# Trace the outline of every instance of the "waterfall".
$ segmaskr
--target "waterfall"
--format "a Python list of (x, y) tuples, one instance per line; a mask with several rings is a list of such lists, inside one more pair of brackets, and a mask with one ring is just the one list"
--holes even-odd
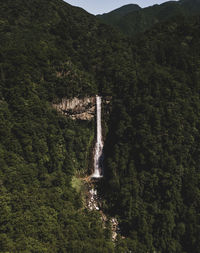
[(96, 118), (97, 134), (95, 147), (94, 162), (94, 172), (91, 177), (96, 178), (101, 178), (103, 173), (102, 172), (103, 167), (102, 165), (103, 147), (102, 135), (101, 118), (101, 98), (100, 96), (96, 96)]

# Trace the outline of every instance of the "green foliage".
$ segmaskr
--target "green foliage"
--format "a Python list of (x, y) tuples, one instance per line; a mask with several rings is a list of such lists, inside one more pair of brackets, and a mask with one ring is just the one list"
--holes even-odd
[[(96, 77), (97, 73), (96, 69), (101, 69), (103, 65), (102, 59), (97, 59), (96, 54), (102, 55), (102, 50), (106, 50), (103, 45), (108, 44), (107, 50), (112, 51), (117, 45), (115, 37), (111, 46), (106, 40), (110, 38), (107, 34), (106, 27), (98, 24), (92, 16), (59, 0), (44, 1), (18, 0), (14, 1), (8, 1), (1, 4), (0, 13), (1, 32), (0, 53), (0, 182), (1, 187), (0, 212), (0, 252), (113, 252), (113, 245), (104, 229), (98, 213), (86, 211), (82, 204), (81, 186), (73, 180), (78, 175), (83, 175), (87, 173), (90, 165), (89, 160), (94, 137), (94, 122), (73, 121), (58, 114), (52, 107), (52, 102), (58, 101), (64, 97), (70, 98), (76, 96), (81, 97), (96, 94), (101, 82)], [(104, 34), (104, 38), (100, 39), (100, 33)], [(108, 87), (103, 87), (109, 92)]]
[(199, 160), (200, 155), (199, 145), (200, 127), (199, 123), (200, 111), (199, 94), (200, 90), (199, 75), (199, 66), (200, 52), (198, 44), (200, 36), (199, 30), (200, 26), (199, 17), (189, 20), (175, 19), (165, 24), (161, 24), (135, 41), (132, 46), (134, 59), (134, 65), (136, 69), (136, 78), (134, 72), (132, 79), (126, 76), (126, 86), (120, 87), (112, 101), (112, 111), (109, 123), (109, 131), (105, 147), (105, 178), (100, 187), (103, 195), (107, 200), (105, 207), (110, 214), (118, 216), (120, 222), (122, 234), (126, 237), (124, 244), (133, 252), (171, 252), (198, 252), (200, 247), (199, 240), (199, 228), (198, 221), (200, 200), (199, 195), (199, 185), (200, 181)]

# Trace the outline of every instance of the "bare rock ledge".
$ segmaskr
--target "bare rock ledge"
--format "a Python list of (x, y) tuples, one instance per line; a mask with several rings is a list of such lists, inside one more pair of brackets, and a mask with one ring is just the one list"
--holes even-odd
[(72, 99), (67, 99), (63, 98), (61, 102), (58, 104), (53, 104), (53, 106), (56, 110), (69, 117), (75, 120), (77, 119), (82, 120), (90, 120), (94, 118), (95, 114), (95, 109), (96, 97), (94, 96), (92, 97), (78, 98), (76, 97)]

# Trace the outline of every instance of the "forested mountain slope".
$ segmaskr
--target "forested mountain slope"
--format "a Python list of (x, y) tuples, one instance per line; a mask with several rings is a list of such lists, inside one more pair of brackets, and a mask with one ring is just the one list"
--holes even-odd
[(108, 13), (103, 14), (101, 15), (97, 15), (97, 17), (98, 17), (106, 23), (108, 24), (112, 24), (114, 25), (119, 22), (121, 18), (125, 16), (129, 13), (131, 13), (135, 11), (137, 11), (141, 9), (142, 8), (135, 4), (130, 4), (123, 6)]
[[(188, 16), (195, 15), (200, 13), (200, 0), (182, 0), (178, 1), (170, 1), (162, 4), (149, 7), (132, 11), (131, 9), (126, 15), (117, 14), (121, 12), (119, 8), (117, 12), (113, 11), (109, 13), (97, 16), (100, 20), (107, 24), (109, 24), (117, 28), (125, 34), (135, 37), (142, 33), (151, 28), (156, 24), (166, 21), (176, 16)], [(127, 6), (123, 6), (122, 9)], [(114, 13), (115, 15), (111, 14)]]
[(0, 85), (0, 179), (1, 185), (0, 218), (0, 252), (112, 252), (114, 247), (111, 241), (109, 231), (103, 229), (99, 215), (94, 212), (88, 212), (82, 204), (81, 192), (77, 192), (73, 187), (72, 177), (88, 173), (89, 160), (95, 131), (93, 121), (89, 122), (76, 121), (60, 116), (52, 107), (52, 102), (59, 102), (62, 97), (82, 97), (105, 92), (110, 94), (114, 84), (111, 73), (118, 70), (122, 62), (127, 63), (131, 60), (131, 49), (126, 46), (127, 42), (117, 33), (96, 21), (95, 17), (78, 8), (74, 8), (60, 0), (19, 0), (15, 1), (9, 0), (1, 2), (0, 11)]
[[(200, 203), (199, 182), (200, 178), (199, 163), (200, 116), (199, 89), (199, 61), (200, 23), (198, 17), (190, 20), (176, 19), (157, 27), (134, 42), (128, 39), (110, 27), (101, 23), (93, 16), (78, 8), (72, 7), (60, 0), (9, 0), (1, 2), (0, 11), (0, 182), (0, 252), (81, 252), (85, 253), (126, 252), (198, 253), (200, 249), (199, 242), (199, 217)], [(106, 214), (116, 216), (119, 220), (121, 233), (124, 237), (119, 236), (115, 244), (111, 240), (111, 232), (108, 226), (104, 229), (98, 212), (88, 211), (82, 200), (83, 189), (76, 185), (79, 178), (89, 174), (89, 168), (95, 131), (94, 121), (75, 121), (61, 115), (53, 109), (52, 102), (58, 103), (64, 98), (92, 96), (96, 94), (112, 97), (110, 105), (111, 114), (104, 116), (107, 135), (105, 142), (105, 178), (97, 184), (102, 195), (103, 209)]]
[(113, 109), (109, 125), (110, 129), (105, 148), (105, 174), (104, 182), (99, 188), (103, 190), (103, 195), (106, 199), (105, 208), (113, 215), (119, 217), (122, 234), (129, 237), (126, 241), (129, 249), (133, 252), (164, 252), (169, 253), (200, 252), (199, 222), (200, 198), (200, 150), (199, 146), (200, 130), (200, 51), (199, 47), (200, 39), (200, 19), (197, 17), (189, 21), (182, 19), (175, 19), (165, 24), (157, 26), (154, 30), (144, 35), (133, 44), (134, 70), (123, 86), (119, 85), (119, 89), (113, 102)]

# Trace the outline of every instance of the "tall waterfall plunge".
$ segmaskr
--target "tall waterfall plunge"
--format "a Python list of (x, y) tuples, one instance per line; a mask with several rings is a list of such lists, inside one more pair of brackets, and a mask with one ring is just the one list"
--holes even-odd
[(97, 132), (97, 136), (95, 148), (94, 161), (94, 172), (91, 176), (91, 177), (96, 178), (100, 178), (103, 176), (102, 169), (103, 171), (102, 165), (103, 147), (102, 135), (101, 118), (101, 98), (100, 96), (96, 96), (96, 118)]

